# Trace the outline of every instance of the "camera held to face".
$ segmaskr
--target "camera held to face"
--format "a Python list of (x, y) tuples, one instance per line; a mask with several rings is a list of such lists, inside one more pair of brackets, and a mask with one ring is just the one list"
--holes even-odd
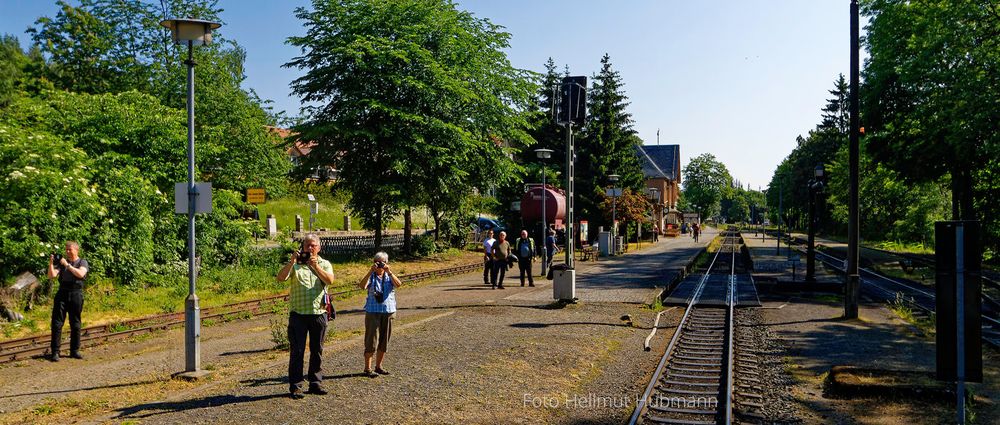
[(378, 269), (382, 269), (385, 267), (386, 263), (384, 262), (378, 261), (380, 262), (375, 262), (375, 264)]
[(308, 252), (300, 252), (298, 255), (297, 260), (296, 260), (298, 264), (308, 264), (311, 258), (312, 253)]
[(53, 253), (55, 254), (52, 254), (53, 264), (59, 264), (63, 258), (61, 254), (57, 253)]

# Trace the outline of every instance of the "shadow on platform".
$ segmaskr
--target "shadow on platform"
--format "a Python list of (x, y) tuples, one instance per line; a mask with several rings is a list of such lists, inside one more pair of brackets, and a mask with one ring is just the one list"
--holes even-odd
[(117, 410), (118, 414), (113, 419), (129, 418), (133, 419), (140, 418), (148, 418), (160, 414), (173, 413), (201, 408), (216, 407), (233, 404), (246, 403), (276, 398), (287, 397), (287, 392), (255, 396), (229, 395), (220, 395), (181, 401), (171, 402), (159, 402), (142, 404)]

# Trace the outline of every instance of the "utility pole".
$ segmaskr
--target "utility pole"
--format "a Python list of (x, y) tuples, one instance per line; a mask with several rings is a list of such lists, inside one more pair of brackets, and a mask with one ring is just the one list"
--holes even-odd
[(859, 105), (859, 12), (857, 0), (852, 0), (850, 6), (850, 85), (849, 108), (850, 117), (849, 142), (849, 206), (848, 229), (848, 251), (844, 301), (845, 305), (844, 318), (858, 318), (858, 305), (860, 293), (860, 281), (858, 265), (859, 261), (859, 136), (860, 130)]

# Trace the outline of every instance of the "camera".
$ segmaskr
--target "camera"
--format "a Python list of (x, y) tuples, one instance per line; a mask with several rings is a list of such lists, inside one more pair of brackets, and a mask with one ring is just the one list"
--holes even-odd
[(308, 264), (311, 258), (311, 253), (309, 252), (300, 252), (298, 255), (297, 259), (297, 263), (300, 264)]
[(53, 253), (52, 256), (53, 260), (53, 264), (58, 264), (60, 263), (62, 259), (62, 255), (58, 253)]
[(375, 263), (376, 267), (380, 269), (384, 268), (386, 264), (383, 262), (380, 261)]

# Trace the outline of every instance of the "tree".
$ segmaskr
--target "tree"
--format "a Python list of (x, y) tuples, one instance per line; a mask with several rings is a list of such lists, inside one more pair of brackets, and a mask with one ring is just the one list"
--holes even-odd
[(617, 218), (620, 223), (624, 223), (624, 235), (627, 241), (632, 230), (637, 228), (649, 220), (652, 205), (643, 193), (634, 191), (629, 188), (624, 188), (620, 196), (615, 199), (612, 197), (605, 195), (600, 205), (602, 215), (607, 222), (611, 223), (613, 218)]
[[(53, 17), (41, 17), (29, 31), (35, 44), (48, 59), (36, 76), (52, 81), (56, 88), (93, 94), (126, 92), (132, 90), (155, 96), (164, 105), (178, 109), (186, 109), (186, 66), (183, 62), (188, 48), (173, 44), (169, 32), (158, 23), (167, 17), (184, 16), (219, 21), (221, 11), (214, 0), (161, 0), (158, 7), (141, 0), (80, 0), (78, 7), (59, 0), (60, 11)], [(216, 31), (213, 44), (195, 49), (196, 71), (195, 105), (197, 121), (196, 138), (201, 148), (199, 164), (206, 180), (212, 181), (215, 187), (240, 191), (253, 187), (264, 187), (271, 196), (280, 196), (285, 190), (285, 178), (291, 166), (276, 136), (265, 128), (275, 124), (276, 117), (270, 115), (254, 92), (243, 89), (245, 52), (239, 45)]]
[(8, 35), (2, 35), (0, 38), (0, 75), (4, 76), (0, 78), (0, 107), (6, 106), (14, 96), (17, 87), (17, 83), (20, 78), (27, 63), (28, 59), (23, 52), (16, 37)]
[(636, 149), (641, 142), (634, 129), (632, 115), (626, 110), (629, 104), (621, 75), (613, 68), (609, 55), (605, 54), (601, 60), (602, 68), (592, 79), (591, 87), (588, 92), (588, 121), (576, 143), (577, 157), (576, 182), (577, 208), (581, 216), (598, 222), (591, 225), (591, 238), (595, 235), (599, 226), (607, 224), (600, 213), (600, 205), (604, 197), (605, 190), (610, 184), (607, 176), (613, 174), (621, 176), (615, 186), (639, 191), (645, 184)]
[(391, 1), (357, 0), (334, 2), (314, 0), (311, 9), (296, 8), (296, 16), (305, 23), (307, 35), (289, 38), (289, 43), (302, 49), (303, 54), (284, 65), (305, 70), (305, 75), (292, 83), (293, 92), (306, 102), (319, 104), (305, 109), (309, 117), (296, 128), (300, 139), (316, 142), (306, 166), (333, 164), (342, 171), (335, 186), (350, 189), (349, 209), (360, 215), (363, 227), (375, 232), (377, 246), (381, 241), (382, 229), (401, 208), (424, 204), (434, 206), (437, 211), (449, 210), (473, 190), (503, 185), (515, 178), (517, 166), (508, 156), (512, 146), (529, 146), (534, 142), (526, 131), (529, 122), (521, 112), (531, 108), (531, 96), (537, 91), (530, 72), (512, 67), (503, 50), (509, 47), (510, 34), (491, 22), (460, 10), (450, 1), (395, 0)]
[[(1000, 166), (995, 159), (1000, 152), (1000, 99), (983, 94), (1000, 91), (1000, 62), (999, 11), (996, 2), (979, 0), (942, 1), (934, 0), (905, 1), (899, 0), (871, 0), (864, 5), (863, 13), (871, 18), (865, 43), (871, 55), (864, 69), (863, 106), (870, 151), (878, 161), (885, 164), (909, 182), (929, 182), (950, 174), (953, 219), (973, 219), (977, 217), (977, 197), (985, 202), (998, 193), (976, 193), (978, 170), (995, 170)], [(995, 222), (986, 224), (995, 229)]]
[(686, 205), (698, 212), (703, 219), (711, 218), (721, 211), (720, 201), (732, 190), (730, 186), (732, 179), (725, 165), (718, 161), (714, 155), (706, 153), (694, 158), (683, 168), (684, 177), (683, 182), (683, 195)]

